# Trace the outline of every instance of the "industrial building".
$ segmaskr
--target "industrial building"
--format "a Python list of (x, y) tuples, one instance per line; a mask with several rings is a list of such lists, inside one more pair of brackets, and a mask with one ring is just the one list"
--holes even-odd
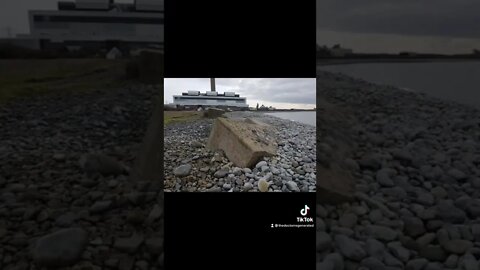
[(120, 47), (124, 46), (137, 48), (148, 47), (163, 48), (164, 38), (164, 0), (137, 0), (132, 4), (116, 3), (112, 0), (77, 0), (73, 2), (64, 1), (58, 2), (58, 10), (33, 10), (29, 11), (30, 34), (17, 36), (18, 44), (28, 40), (31, 47), (43, 49), (49, 48), (62, 47), (72, 50), (84, 48), (100, 48), (109, 50), (114, 47)]
[(329, 50), (331, 55), (335, 57), (345, 57), (345, 56), (353, 54), (353, 50), (351, 49), (343, 48), (338, 44), (336, 44)]
[(248, 109), (248, 105), (245, 97), (241, 97), (234, 92), (224, 92), (224, 94), (221, 94), (215, 91), (209, 91), (202, 93), (199, 91), (190, 91), (182, 93), (181, 95), (173, 95), (173, 103), (178, 107), (190, 107), (194, 108), (203, 107), (201, 108), (213, 107), (235, 109)]
[(240, 95), (233, 92), (225, 92), (222, 94), (218, 93), (215, 89), (215, 81), (212, 77), (211, 82), (211, 91), (207, 91), (203, 93), (197, 90), (184, 92), (183, 91), (182, 95), (173, 95), (173, 105), (178, 108), (193, 109), (213, 107), (220, 108), (236, 110), (248, 110), (249, 108), (245, 97), (240, 97)]

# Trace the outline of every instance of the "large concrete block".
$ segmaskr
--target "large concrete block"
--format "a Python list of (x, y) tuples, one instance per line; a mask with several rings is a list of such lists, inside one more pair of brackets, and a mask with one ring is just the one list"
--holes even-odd
[(354, 180), (352, 176), (345, 171), (338, 168), (325, 168), (317, 164), (317, 203), (338, 204), (350, 201), (354, 199)]
[(277, 145), (270, 132), (268, 127), (262, 125), (246, 122), (248, 121), (223, 118), (217, 118), (212, 129), (207, 145), (208, 148), (212, 150), (223, 150), (229, 160), (239, 167), (252, 167), (262, 158), (266, 156), (272, 156), (276, 154), (277, 149)]
[(163, 132), (163, 105), (159, 98), (157, 99), (155, 108), (152, 115), (142, 143), (141, 148), (137, 154), (137, 157), (133, 169), (131, 170), (130, 179), (132, 182), (143, 181), (159, 181), (163, 189), (163, 186)]
[(215, 108), (209, 108), (204, 112), (204, 116), (210, 118), (214, 118), (222, 116), (225, 112), (224, 110)]
[(246, 118), (245, 121), (247, 123), (259, 125), (263, 127), (266, 127), (267, 128), (271, 126), (267, 124), (256, 119), (252, 118)]
[(355, 111), (330, 103), (329, 100), (322, 96), (322, 91), (317, 91), (317, 176), (317, 201), (320, 203), (333, 204), (337, 204), (353, 200), (354, 198), (355, 180), (354, 176), (355, 171), (345, 164), (346, 159), (352, 157), (356, 147), (356, 134), (352, 132), (352, 126), (356, 126), (360, 124), (355, 119)]
[(141, 51), (140, 56), (138, 62), (138, 68), (139, 78), (141, 82), (152, 84), (157, 84), (163, 82), (164, 68), (164, 56), (162, 52), (158, 50), (150, 49), (146, 49)]

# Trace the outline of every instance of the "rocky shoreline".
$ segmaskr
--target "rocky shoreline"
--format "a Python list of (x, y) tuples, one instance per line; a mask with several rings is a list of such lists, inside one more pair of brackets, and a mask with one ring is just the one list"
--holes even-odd
[(165, 192), (259, 192), (259, 183), (269, 183), (268, 192), (316, 192), (316, 132), (315, 127), (259, 113), (247, 112), (234, 112), (225, 114), (227, 117), (238, 118), (252, 117), (272, 126), (274, 135), (279, 145), (277, 155), (273, 157), (266, 157), (253, 168), (239, 168), (234, 166), (224, 155), (221, 151), (213, 152), (205, 148), (214, 119), (203, 119), (192, 122), (175, 123), (165, 127), (164, 147), (165, 181)]
[(17, 270), (42, 269), (53, 267), (72, 267), (66, 269), (119, 269), (123, 270), (140, 269), (163, 269), (163, 196), (161, 183), (143, 182), (129, 183), (128, 173), (135, 159), (153, 109), (152, 99), (162, 92), (160, 87), (134, 84), (116, 89), (93, 91), (77, 94), (54, 93), (19, 99), (0, 105), (0, 233), (0, 269), (13, 269)]
[[(349, 155), (333, 162), (343, 163), (355, 180), (354, 192), (351, 200), (340, 204), (317, 203), (316, 221), (317, 231), (317, 269), (429, 269), (480, 269), (480, 111), (467, 106), (429, 97), (419, 93), (405, 91), (392, 87), (375, 85), (365, 81), (323, 71), (317, 71), (317, 98), (334, 107), (343, 108), (345, 122), (350, 126), (342, 126), (337, 132), (349, 134), (341, 139), (350, 140)], [(335, 152), (338, 140), (330, 138), (326, 145)]]

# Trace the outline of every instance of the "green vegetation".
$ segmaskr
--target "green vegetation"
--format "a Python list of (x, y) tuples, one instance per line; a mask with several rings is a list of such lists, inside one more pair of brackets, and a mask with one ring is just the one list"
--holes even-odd
[(192, 121), (197, 120), (203, 118), (203, 112), (191, 111), (164, 111), (164, 125), (168, 125), (168, 124), (181, 122)]
[(122, 85), (125, 81), (125, 61), (100, 59), (0, 59), (0, 99), (0, 103), (4, 102), (16, 97), (36, 95), (46, 93), (57, 92), (62, 94), (67, 93), (93, 90), (96, 89), (106, 89)]

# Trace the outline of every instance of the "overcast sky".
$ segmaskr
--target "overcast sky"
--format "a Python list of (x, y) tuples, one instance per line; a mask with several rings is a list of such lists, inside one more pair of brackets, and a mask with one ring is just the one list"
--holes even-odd
[[(388, 52), (411, 51), (441, 53), (470, 53), (473, 48), (480, 48), (480, 0), (317, 0), (317, 42), (322, 45), (331, 45), (339, 43), (346, 47), (352, 48), (358, 52)], [(29, 9), (56, 9), (58, 0), (0, 0), (0, 37), (5, 37), (10, 31), (11, 35), (29, 32), (27, 13)], [(116, 0), (123, 3), (132, 3), (134, 0)]]
[[(220, 93), (226, 92), (235, 92), (241, 96), (247, 98), (247, 102), (250, 107), (255, 107), (258, 102), (261, 105), (276, 107), (278, 109), (288, 109), (292, 108), (299, 109), (312, 109), (316, 107), (316, 87), (315, 78), (294, 78), (290, 79), (280, 78), (256, 79), (248, 78), (243, 79), (241, 78), (228, 79), (222, 78), (216, 78), (216, 91)], [(172, 78), (166, 78), (164, 84), (164, 99), (165, 103), (172, 103), (173, 99), (173, 95), (178, 95), (189, 90), (196, 90), (201, 92), (210, 91), (210, 78), (186, 78), (182, 79)]]
[[(25, 33), (29, 33), (28, 16), (28, 10), (57, 10), (57, 4), (59, 0), (0, 0), (0, 37), (5, 37), (9, 31), (6, 29), (10, 28), (12, 34)], [(133, 3), (133, 0), (116, 0), (116, 2), (121, 3)]]
[(339, 43), (345, 47), (349, 47), (358, 52), (389, 52), (410, 51), (444, 53), (470, 53), (473, 48), (480, 48), (480, 0), (317, 0), (317, 43), (321, 45), (331, 45)]

